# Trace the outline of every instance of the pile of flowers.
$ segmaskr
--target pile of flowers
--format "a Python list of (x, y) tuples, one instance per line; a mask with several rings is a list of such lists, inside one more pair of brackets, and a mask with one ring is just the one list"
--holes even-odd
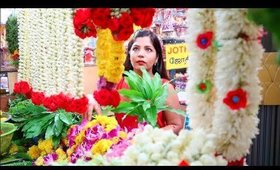
[(227, 161), (221, 156), (217, 156), (215, 153), (215, 146), (212, 139), (215, 137), (213, 134), (207, 134), (203, 129), (197, 129), (192, 131), (184, 130), (180, 131), (178, 136), (174, 134), (171, 130), (165, 130), (146, 125), (143, 131), (139, 131), (132, 140), (132, 144), (126, 149), (124, 153), (119, 159), (118, 163), (121, 165), (172, 165), (176, 166), (209, 165), (227, 165)]
[(93, 120), (89, 121), (84, 120), (80, 125), (74, 125), (68, 130), (67, 135), (67, 142), (66, 157), (62, 160), (58, 153), (54, 152), (50, 153), (43, 158), (43, 165), (96, 165), (101, 164), (100, 160), (103, 159), (103, 165), (105, 160), (110, 160), (110, 159), (122, 156), (126, 148), (131, 145), (132, 137), (136, 134), (137, 129), (128, 133), (124, 130), (120, 128), (115, 118), (101, 115), (96, 115)]

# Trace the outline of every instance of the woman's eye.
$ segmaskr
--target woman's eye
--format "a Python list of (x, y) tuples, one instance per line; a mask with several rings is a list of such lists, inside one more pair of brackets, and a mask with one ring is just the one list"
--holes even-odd
[(150, 52), (154, 51), (152, 49), (148, 48), (147, 47), (146, 51)]
[(133, 51), (136, 51), (140, 49), (137, 47), (132, 48)]

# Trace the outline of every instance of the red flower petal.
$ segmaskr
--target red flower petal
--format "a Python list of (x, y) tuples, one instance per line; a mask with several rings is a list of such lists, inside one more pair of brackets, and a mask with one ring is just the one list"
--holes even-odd
[(212, 43), (213, 36), (213, 32), (209, 31), (202, 34), (199, 34), (196, 41), (198, 47), (202, 48), (200, 49), (205, 49), (211, 45)]
[(188, 162), (186, 160), (182, 160), (179, 164), (178, 166), (190, 166)]
[[(238, 88), (240, 89), (237, 89), (233, 91), (229, 91), (226, 96), (227, 97), (223, 99), (223, 102), (227, 105), (233, 110), (238, 110), (242, 108), (245, 108), (247, 103), (247, 99), (246, 95), (247, 95), (246, 91), (242, 90), (244, 89)], [(235, 100), (235, 98), (238, 98), (238, 100)]]

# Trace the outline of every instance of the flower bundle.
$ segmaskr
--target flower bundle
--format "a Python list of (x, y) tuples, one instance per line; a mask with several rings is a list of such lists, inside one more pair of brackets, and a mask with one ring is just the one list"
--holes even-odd
[(26, 81), (20, 81), (14, 84), (14, 92), (18, 98), (14, 99), (11, 103), (9, 110), (12, 116), (12, 120), (22, 124), (21, 128), (20, 128), (23, 133), (23, 137), (27, 139), (37, 138), (36, 137), (48, 139), (52, 139), (55, 148), (57, 147), (61, 140), (66, 136), (66, 132), (71, 125), (79, 122), (81, 117), (77, 114), (84, 114), (87, 110), (88, 99), (84, 96), (80, 98), (73, 98), (66, 95), (62, 93), (55, 95), (47, 96), (42, 92), (34, 91), (32, 87)]
[(152, 23), (153, 17), (155, 13), (155, 8), (80, 8), (82, 9), (77, 9), (74, 15), (73, 19), (73, 23), (75, 28), (75, 32), (79, 37), (83, 39), (86, 37), (92, 37), (90, 36), (96, 37), (98, 29), (109, 29), (113, 37), (117, 41), (123, 41), (128, 39), (134, 31), (133, 28), (133, 24), (143, 27), (149, 27)]
[(213, 93), (214, 89), (214, 74), (216, 55), (216, 49), (214, 46), (215, 26), (214, 9), (188, 9), (188, 18), (187, 23), (190, 34), (188, 34), (186, 38), (186, 42), (188, 42), (188, 46), (191, 50), (189, 57), (189, 65), (187, 73), (188, 75), (188, 85), (186, 89), (187, 95), (187, 99), (188, 107), (187, 111), (190, 118), (190, 127), (195, 129), (196, 128), (203, 128), (208, 131), (210, 131), (212, 126), (212, 118), (214, 114), (214, 102), (215, 94)]
[(130, 143), (131, 139), (134, 134), (133, 132), (128, 133), (121, 129), (118, 124), (115, 118), (101, 115), (96, 115), (93, 120), (87, 122), (86, 120), (79, 125), (74, 125), (69, 128), (67, 135), (67, 144), (68, 148), (66, 152), (66, 156), (64, 160), (58, 160), (59, 157), (57, 153), (51, 153), (45, 156), (44, 159), (45, 160), (43, 165), (72, 165), (82, 165), (92, 163), (91, 165), (95, 165), (99, 162), (96, 160), (104, 157), (104, 161), (106, 155), (116, 157), (116, 155), (120, 156)]
[(258, 133), (258, 127), (259, 120), (257, 116), (259, 104), (261, 100), (261, 96), (260, 94), (261, 88), (259, 84), (258, 71), (263, 53), (263, 48), (259, 41), (262, 29), (258, 27), (247, 19), (248, 9), (233, 9), (229, 10), (217, 9), (215, 12), (217, 27), (217, 32), (216, 39), (220, 46), (217, 53), (217, 61), (215, 73), (215, 82), (217, 90), (217, 99), (215, 103), (215, 114), (213, 118), (213, 133), (218, 134), (218, 138), (216, 138), (215, 142), (217, 146), (217, 152), (223, 155), (228, 161), (236, 161), (242, 159), (249, 151), (252, 140)]

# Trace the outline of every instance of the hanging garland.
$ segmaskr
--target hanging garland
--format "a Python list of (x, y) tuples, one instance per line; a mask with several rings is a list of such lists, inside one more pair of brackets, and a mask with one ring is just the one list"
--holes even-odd
[(121, 80), (124, 69), (123, 63), (125, 62), (125, 52), (124, 41), (128, 39), (134, 31), (134, 25), (143, 27), (147, 27), (152, 24), (152, 21), (155, 10), (154, 8), (83, 8), (75, 10), (74, 14), (73, 19), (74, 30), (77, 36), (83, 39), (87, 37), (97, 37), (96, 52), (98, 72), (99, 80), (97, 85), (98, 89), (93, 95), (89, 95), (90, 98), (94, 96), (99, 103), (102, 103), (97, 96), (114, 96), (114, 100), (119, 100), (120, 97), (117, 91), (113, 89), (117, 83)]
[(234, 161), (243, 160), (242, 158), (248, 153), (252, 140), (258, 133), (258, 126), (259, 120), (257, 116), (259, 103), (260, 104), (261, 98), (260, 94), (261, 88), (259, 84), (258, 71), (264, 50), (258, 40), (262, 36), (260, 33), (260, 29), (246, 18), (247, 13), (247, 9), (234, 9), (230, 10), (218, 9), (215, 13), (217, 24), (217, 33), (216, 38), (221, 47), (219, 49), (217, 55), (217, 61), (215, 73), (215, 81), (217, 92), (217, 99), (215, 103), (215, 114), (213, 118), (213, 133), (217, 135), (216, 141), (217, 152), (221, 154), (229, 161)]
[(216, 57), (216, 49), (214, 46), (213, 41), (215, 32), (215, 28), (214, 9), (189, 9), (188, 12), (187, 26), (190, 33), (192, 33), (187, 35), (186, 40), (188, 47), (191, 51), (189, 57), (189, 65), (187, 73), (188, 75), (187, 96), (187, 101), (188, 107), (187, 112), (189, 116), (190, 122), (190, 127), (194, 129), (201, 128), (205, 129), (206, 131), (210, 131), (212, 124), (212, 119), (214, 112), (214, 103), (213, 99), (215, 95), (213, 92), (214, 76), (214, 69)]
[(79, 97), (83, 94), (83, 62), (82, 43), (80, 39), (75, 36), (72, 23), (72, 9), (22, 9), (19, 13), (19, 43), (20, 53), (22, 50), (22, 55), (18, 72), (19, 80), (25, 80), (30, 83), (37, 90), (43, 91), (48, 95), (57, 94), (61, 92), (65, 92), (72, 95), (72, 96)]

